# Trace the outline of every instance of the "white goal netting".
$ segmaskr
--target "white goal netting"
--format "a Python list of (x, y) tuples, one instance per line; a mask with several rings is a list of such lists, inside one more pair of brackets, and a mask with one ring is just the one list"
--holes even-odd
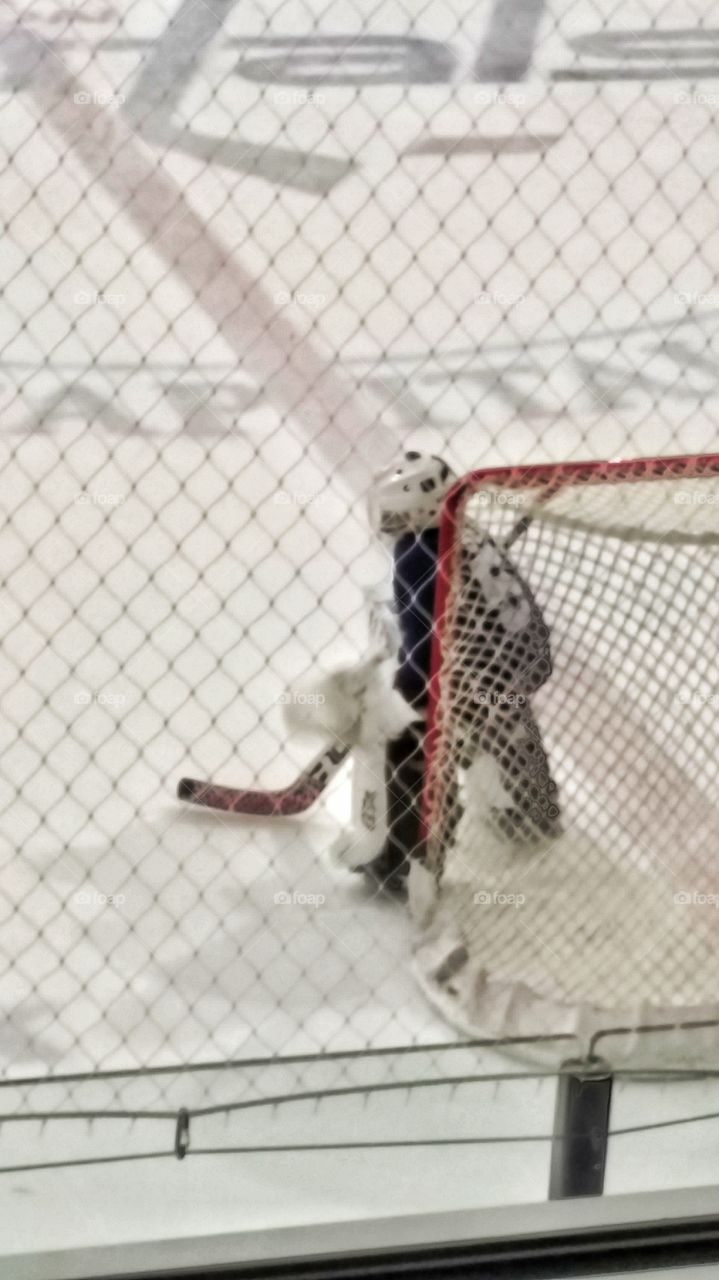
[[(426, 812), (430, 865), (440, 873), (440, 894), (426, 916), (417, 959), (425, 988), (455, 1022), (476, 1034), (522, 1036), (572, 1031), (590, 1048), (603, 1027), (635, 1028), (717, 1017), (719, 799), (717, 702), (719, 460), (708, 458), (479, 472), (466, 480), (449, 500), (444, 520), (435, 665), (435, 705)], [(661, 1051), (681, 1061), (709, 1052), (713, 1030), (666, 1033)], [(656, 1054), (659, 1036), (614, 1039), (611, 1052)]]

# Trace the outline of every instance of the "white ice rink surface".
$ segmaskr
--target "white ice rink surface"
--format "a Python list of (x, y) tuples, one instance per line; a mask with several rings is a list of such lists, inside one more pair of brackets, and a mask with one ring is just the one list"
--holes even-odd
[[(3, 893), (0, 1053), (8, 1078), (436, 1043), (455, 1038), (425, 1001), (409, 972), (409, 925), (400, 906), (369, 900), (357, 878), (330, 869), (325, 853), (347, 810), (346, 776), (312, 819), (256, 824), (183, 809), (173, 798), (181, 774), (274, 787), (291, 779), (310, 747), (287, 740), (279, 698), (313, 666), (358, 654), (365, 634), (362, 589), (386, 568), (369, 545), (363, 502), (370, 467), (403, 445), (441, 450), (455, 466), (696, 451), (716, 447), (716, 116), (719, 10), (715, 4), (550, 4), (428, 3), (411, 25), (402, 5), (335, 4), (263, 6), (183, 4), (172, 23), (155, 3), (1, 6), (0, 130), (4, 141), (0, 399), (3, 472), (2, 719)], [(0, 1252), (540, 1199), (546, 1196), (547, 1142), (490, 1146), (211, 1156), (0, 1175)], [(501, 1082), (292, 1104), (193, 1121), (193, 1147), (550, 1132), (554, 1084)], [(172, 1120), (5, 1124), (0, 1137), (1, 1167), (171, 1147)], [(715, 1181), (716, 1121), (614, 1140), (607, 1189), (619, 1191)], [(339, 1085), (348, 1067), (334, 1061), (205, 1077), (199, 1072), (138, 1085), (136, 1104), (164, 1109)], [(711, 1084), (618, 1087), (612, 1119), (616, 1126), (719, 1110)], [(465, 1050), (461, 1059), (381, 1059), (383, 1080), (509, 1068), (506, 1061)], [(2, 1112), (87, 1109), (90, 1085), (9, 1088)], [(501, 13), (515, 14), (521, 38), (499, 39)]]

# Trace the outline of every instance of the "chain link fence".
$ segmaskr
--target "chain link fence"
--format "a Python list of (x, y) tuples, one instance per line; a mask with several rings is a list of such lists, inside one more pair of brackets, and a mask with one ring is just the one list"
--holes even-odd
[(62, 6), (3, 4), (1, 126), (9, 159), (0, 177), (4, 221), (1, 397), (3, 470), (2, 583), (3, 1070), (10, 1077), (183, 1066), (240, 1058), (427, 1045), (455, 1038), (420, 995), (409, 971), (409, 924), (401, 907), (368, 896), (358, 878), (332, 869), (325, 854), (348, 810), (346, 774), (307, 818), (260, 823), (186, 809), (173, 796), (181, 774), (248, 787), (287, 784), (313, 752), (284, 728), (282, 700), (307, 673), (362, 654), (367, 634), (365, 591), (387, 572), (370, 536), (365, 507), (374, 468), (403, 448), (431, 449), (460, 471), (481, 465), (711, 450), (716, 435), (717, 223), (715, 120), (719, 96), (719, 4), (431, 0), (413, 17), (395, 3), (255, 6), (185, 0), (169, 15), (149, 0)]

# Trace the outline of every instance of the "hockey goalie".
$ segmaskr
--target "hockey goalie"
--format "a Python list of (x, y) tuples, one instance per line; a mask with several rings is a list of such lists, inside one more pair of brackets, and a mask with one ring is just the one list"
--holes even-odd
[[(290, 728), (323, 731), (331, 740), (297, 783), (283, 792), (248, 792), (182, 780), (179, 793), (183, 798), (237, 812), (269, 815), (297, 813), (310, 806), (350, 752), (353, 763), (352, 821), (335, 844), (335, 860), (365, 874), (374, 886), (389, 892), (404, 892), (410, 872), (421, 883), (427, 857), (421, 822), (425, 751), (441, 507), (455, 477), (443, 459), (408, 451), (393, 467), (377, 476), (369, 504), (372, 530), (390, 549), (393, 567), (391, 598), (370, 600), (370, 645), (365, 661), (313, 683), (312, 697), (289, 699), (285, 709)], [(443, 796), (441, 830), (432, 834), (444, 854), (450, 849), (467, 800), (502, 844), (531, 846), (560, 832), (557, 790), (529, 700), (551, 674), (549, 632), (531, 590), (512, 564), (508, 548), (480, 532), (463, 554), (465, 618), (461, 660), (453, 665), (452, 705), (460, 708), (451, 727), (453, 767)], [(522, 520), (508, 542), (523, 535)]]
[[(373, 531), (390, 545), (393, 567), (392, 602), (372, 603), (372, 650), (366, 664), (325, 678), (318, 698), (304, 700), (294, 712), (294, 727), (308, 726), (307, 707), (322, 707), (321, 718), (337, 740), (353, 743), (353, 814), (351, 826), (336, 842), (336, 860), (365, 874), (375, 886), (390, 892), (404, 891), (410, 874), (413, 905), (426, 900), (426, 853), (421, 814), (440, 517), (443, 500), (455, 478), (441, 459), (410, 452), (395, 466), (378, 476), (370, 504)], [(445, 855), (450, 849), (468, 799), (478, 835), (489, 831), (505, 846), (535, 847), (560, 831), (557, 790), (529, 700), (552, 673), (548, 630), (532, 592), (513, 565), (507, 548), (479, 532), (462, 563), (466, 620), (461, 660), (454, 668), (451, 704), (461, 709), (451, 727), (453, 770), (445, 782), (441, 829), (433, 835)], [(523, 533), (521, 520), (513, 536)]]
[[(461, 709), (451, 727), (453, 771), (446, 783), (441, 830), (433, 834), (444, 852), (450, 848), (463, 812), (463, 795), (470, 793), (474, 813), (479, 807), (497, 836), (513, 845), (533, 845), (560, 832), (557, 790), (531, 706), (531, 696), (551, 675), (549, 632), (531, 590), (513, 565), (508, 550), (481, 532), (464, 555), (466, 625), (461, 628), (463, 651), (451, 677), (462, 686), (452, 690), (451, 705)], [(393, 566), (393, 610), (400, 638), (392, 685), (407, 706), (410, 722), (384, 744), (384, 821), (378, 825), (382, 843), (362, 869), (385, 889), (401, 890), (413, 864), (425, 861), (421, 816), (425, 742), (439, 542), (439, 517), (445, 495), (455, 478), (441, 459), (410, 452), (394, 468), (378, 477), (371, 504), (372, 522), (378, 535), (391, 543)], [(355, 811), (360, 820), (380, 761), (376, 754), (367, 779), (358, 768)], [(365, 741), (372, 739), (370, 708), (364, 724)], [(522, 536), (521, 521), (514, 536)]]

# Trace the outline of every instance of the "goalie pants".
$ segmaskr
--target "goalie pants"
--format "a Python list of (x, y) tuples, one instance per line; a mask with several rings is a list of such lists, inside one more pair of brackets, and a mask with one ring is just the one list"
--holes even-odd
[[(561, 822), (556, 787), (539, 728), (528, 704), (524, 704), (471, 720), (465, 740), (457, 744), (458, 765), (467, 771), (482, 757), (493, 762), (498, 774), (497, 787), (505, 803), (495, 803), (485, 798), (485, 818), (501, 837), (516, 846), (530, 846), (561, 833)], [(381, 887), (395, 889), (403, 887), (413, 859), (424, 859), (421, 817), (424, 769), (425, 720), (417, 720), (385, 748), (386, 815), (387, 834), (380, 854), (364, 868)], [(457, 770), (447, 781), (439, 828), (442, 849), (451, 846), (463, 810)]]
[(424, 774), (425, 721), (419, 720), (414, 722), (397, 738), (388, 743), (385, 756), (385, 774), (387, 835), (381, 854), (364, 868), (383, 888), (397, 889), (403, 886), (410, 867), (410, 858), (422, 858), (421, 809)]

